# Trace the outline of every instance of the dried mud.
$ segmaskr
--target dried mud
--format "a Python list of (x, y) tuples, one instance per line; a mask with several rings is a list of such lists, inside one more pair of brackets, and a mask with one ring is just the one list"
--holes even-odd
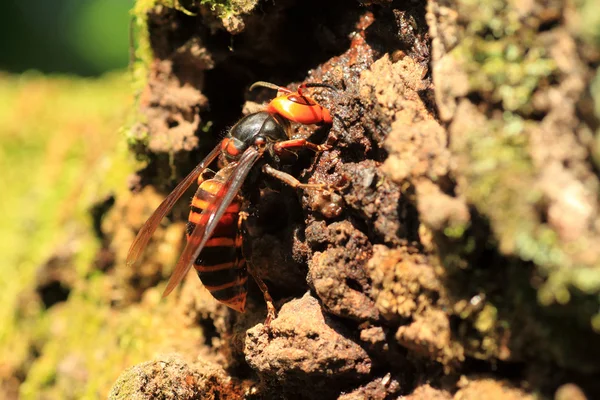
[(260, 291), (252, 285), (246, 314), (237, 314), (212, 300), (191, 273), (172, 302), (191, 321), (187, 329), (201, 329), (205, 345), (186, 356), (210, 360), (211, 366), (158, 361), (142, 364), (124, 373), (113, 390), (111, 398), (125, 398), (123, 386), (134, 387), (139, 398), (153, 396), (191, 398), (246, 398), (433, 399), (527, 399), (569, 391), (600, 395), (593, 377), (600, 373), (597, 295), (600, 291), (600, 218), (598, 207), (597, 120), (589, 87), (600, 59), (597, 48), (573, 26), (576, 11), (570, 3), (528, 4), (452, 2), (298, 2), (289, 0), (272, 3), (223, 3), (218, 8), (182, 1), (189, 13), (158, 4), (147, 10), (147, 25), (153, 60), (148, 66), (148, 81), (139, 102), (143, 119), (132, 129), (131, 149), (150, 162), (132, 181), (133, 193), (118, 199), (102, 225), (113, 252), (119, 308), (138, 302), (145, 290), (166, 279), (181, 247), (187, 203), (183, 200), (155, 236), (142, 261), (133, 269), (124, 265), (128, 244), (157, 203), (239, 117), (269, 98), (268, 91), (249, 94), (246, 88), (256, 80), (272, 81), (292, 88), (302, 82), (326, 82), (340, 89), (336, 92), (318, 91), (314, 96), (333, 113), (332, 128), (295, 127), (295, 134), (333, 145), (321, 154), (302, 153), (287, 171), (307, 183), (330, 183), (339, 189), (325, 193), (265, 185), (251, 211), (248, 259), (269, 286), (280, 314), (267, 330), (262, 324), (266, 312)]

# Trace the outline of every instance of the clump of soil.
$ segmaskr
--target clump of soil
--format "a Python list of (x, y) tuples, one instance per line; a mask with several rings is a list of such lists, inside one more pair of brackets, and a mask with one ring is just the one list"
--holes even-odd
[(110, 397), (117, 399), (148, 398), (206, 399), (210, 398), (229, 399), (238, 399), (242, 395), (241, 386), (232, 381), (221, 367), (204, 362), (197, 362), (191, 365), (174, 355), (169, 355), (159, 360), (147, 362), (133, 367), (124, 372), (111, 390)]

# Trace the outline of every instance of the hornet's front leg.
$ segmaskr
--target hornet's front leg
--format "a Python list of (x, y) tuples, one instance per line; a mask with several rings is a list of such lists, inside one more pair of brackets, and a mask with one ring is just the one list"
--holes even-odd
[(305, 139), (293, 139), (279, 142), (278, 142), (273, 145), (274, 152), (279, 155), (286, 151), (301, 150), (299, 149), (307, 148), (316, 152), (326, 151), (331, 149), (331, 146), (323, 144), (322, 145), (318, 145), (310, 142)]

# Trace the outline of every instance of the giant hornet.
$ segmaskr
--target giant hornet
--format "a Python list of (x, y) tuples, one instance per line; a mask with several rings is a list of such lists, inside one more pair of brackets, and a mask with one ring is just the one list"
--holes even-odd
[[(267, 105), (265, 110), (247, 115), (234, 125), (218, 146), (209, 153), (165, 199), (141, 228), (130, 248), (127, 258), (127, 265), (135, 264), (161, 221), (187, 189), (197, 180), (199, 186), (192, 200), (186, 232), (187, 243), (162, 296), (166, 297), (177, 286), (193, 265), (203, 284), (215, 299), (238, 312), (245, 312), (248, 274), (252, 275), (263, 293), (267, 306), (266, 326), (275, 317), (275, 307), (262, 279), (251, 272), (242, 253), (242, 226), (247, 213), (242, 211), (244, 184), (248, 176), (254, 176), (261, 171), (295, 188), (325, 190), (329, 185), (321, 184), (304, 184), (292, 176), (271, 166), (278, 164), (282, 156), (303, 148), (319, 152), (329, 149), (329, 145), (318, 145), (303, 139), (291, 139), (291, 123), (309, 124), (332, 124), (330, 112), (302, 91), (307, 88), (324, 88), (336, 90), (333, 86), (322, 83), (305, 83), (295, 91), (266, 82), (256, 82), (249, 88), (264, 87), (277, 90), (277, 96)], [(204, 171), (218, 157), (221, 167), (211, 179), (204, 179)]]

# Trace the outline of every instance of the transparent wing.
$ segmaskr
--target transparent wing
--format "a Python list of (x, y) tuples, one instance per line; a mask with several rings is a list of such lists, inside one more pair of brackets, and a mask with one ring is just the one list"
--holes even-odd
[(252, 147), (245, 151), (232, 172), (216, 195), (216, 199), (214, 203), (210, 204), (201, 214), (200, 221), (196, 226), (194, 230), (189, 237), (187, 243), (163, 294), (164, 297), (171, 293), (174, 288), (178, 285), (188, 272), (217, 226), (221, 218), (239, 191), (247, 176), (257, 160), (261, 157), (262, 153)]
[(220, 146), (217, 146), (205, 157), (203, 161), (198, 164), (175, 188), (164, 200), (142, 227), (131, 245), (126, 261), (128, 266), (133, 265), (139, 258), (161, 221), (168, 213), (183, 194), (198, 178), (203, 171), (220, 153)]

